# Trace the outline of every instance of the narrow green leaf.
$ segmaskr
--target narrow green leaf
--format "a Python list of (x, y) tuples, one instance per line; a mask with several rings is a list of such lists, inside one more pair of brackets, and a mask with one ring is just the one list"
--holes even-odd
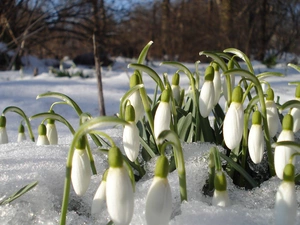
[(189, 113), (187, 115), (180, 118), (178, 122), (178, 134), (180, 138), (181, 141), (186, 141), (187, 136), (188, 138), (188, 133), (190, 126), (191, 128), (192, 122), (192, 115), (193, 114)]
[(265, 73), (261, 73), (257, 75), (257, 77), (259, 80), (269, 77), (284, 77), (284, 74), (277, 72), (263, 72)]
[(153, 41), (149, 41), (148, 43), (143, 49), (140, 54), (138, 58), (137, 63), (142, 64), (143, 64), (145, 60), (149, 49), (153, 43)]
[(293, 68), (299, 72), (300, 72), (300, 66), (290, 63), (287, 65)]
[(254, 74), (254, 70), (250, 61), (246, 54), (245, 54), (241, 51), (237, 49), (233, 48), (227, 48), (229, 49), (225, 49), (224, 52), (226, 53), (230, 53), (234, 54), (240, 58), (244, 61), (246, 62), (247, 66), (249, 71)]
[(201, 55), (206, 55), (207, 57), (211, 57), (214, 61), (214, 62), (218, 64), (222, 70), (224, 72), (228, 70), (228, 68), (226, 64), (222, 58), (215, 53), (206, 51), (202, 51), (198, 54)]

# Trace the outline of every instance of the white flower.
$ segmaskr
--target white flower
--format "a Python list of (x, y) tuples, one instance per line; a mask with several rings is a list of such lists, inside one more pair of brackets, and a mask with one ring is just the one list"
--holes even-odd
[(43, 145), (48, 145), (50, 144), (48, 139), (46, 135), (46, 126), (44, 124), (40, 124), (38, 128), (38, 134), (39, 132), (37, 140), (36, 145), (40, 146)]
[[(130, 102), (130, 104), (134, 107), (135, 111), (135, 120), (136, 124), (139, 120), (141, 120), (144, 114), (144, 108), (141, 96), (140, 97), (140, 92), (141, 91), (137, 90), (128, 98)], [(130, 77), (130, 88), (131, 88), (141, 83), (139, 76), (135, 73)]]
[(80, 147), (76, 147), (73, 157), (72, 162), (71, 177), (73, 188), (75, 192), (78, 196), (82, 196), (87, 190), (90, 182), (92, 173), (91, 172), (90, 162), (87, 153), (85, 149), (85, 144), (84, 144)]
[(243, 105), (240, 103), (236, 102), (232, 102), (230, 105), (225, 117), (223, 124), (223, 132), (224, 140), (226, 145), (229, 149), (233, 149), (238, 146), (242, 138), (243, 130), (244, 125), (243, 127), (244, 114)]
[(160, 133), (165, 130), (169, 130), (170, 129), (171, 115), (169, 100), (169, 95), (168, 90), (164, 90), (162, 94), (161, 101), (158, 106), (155, 114), (154, 121), (154, 135), (156, 139), (157, 139)]
[[(274, 211), (275, 219), (275, 225), (284, 225), (282, 224), (294, 225), (296, 221), (297, 212), (298, 210), (297, 197), (295, 187), (294, 178), (294, 174), (292, 174), (294, 171), (293, 165), (290, 176), (284, 176), (284, 178), (280, 185), (276, 194), (275, 207), (275, 213)], [(287, 168), (285, 170), (286, 173), (286, 170), (292, 164), (288, 165), (287, 164)]]
[(172, 83), (171, 87), (173, 95), (174, 98), (178, 105), (180, 102), (180, 86), (178, 85), (173, 85)]
[(126, 155), (130, 161), (134, 162), (137, 158), (138, 157), (140, 144), (139, 139), (139, 131), (135, 123), (136, 122), (128, 122), (130, 123), (129, 125), (125, 125), (123, 133), (123, 142), (124, 148)]
[(8, 143), (8, 137), (6, 129), (6, 117), (4, 116), (0, 116), (0, 144), (4, 144)]
[(213, 81), (214, 87), (215, 96), (214, 105), (216, 105), (219, 101), (221, 95), (222, 87), (221, 78), (220, 73), (218, 69), (215, 69), (214, 73), (214, 77)]
[(92, 203), (91, 212), (94, 216), (95, 215), (101, 212), (105, 206), (106, 200), (106, 179), (108, 170), (107, 169), (103, 176), (103, 178), (95, 194)]
[(109, 151), (109, 165), (110, 165), (107, 176), (106, 181), (106, 198), (107, 208), (110, 216), (115, 225), (128, 225), (131, 221), (133, 215), (134, 203), (133, 187), (127, 171), (123, 164), (123, 157), (121, 151), (116, 147), (112, 147)]
[(54, 120), (52, 124), (52, 122), (48, 122), (46, 126), (47, 130), (47, 134), (46, 134), (50, 144), (53, 145), (57, 145), (58, 143), (58, 136), (56, 126), (54, 122)]
[(214, 108), (215, 98), (214, 85), (212, 81), (205, 81), (202, 87), (199, 98), (199, 103), (200, 113), (202, 117), (206, 118), (211, 113), (213, 106)]
[[(276, 175), (281, 179), (283, 179), (283, 172), (286, 165), (289, 161), (290, 157), (296, 152), (293, 148), (285, 146), (276, 146), (274, 154), (274, 163)], [(292, 115), (288, 114), (284, 116), (283, 123), (283, 129), (278, 137), (277, 142), (283, 141), (293, 141), (295, 140), (293, 130), (292, 132), (293, 120)], [(295, 163), (295, 159), (294, 158), (293, 163), (294, 164)]]
[(268, 125), (270, 137), (274, 137), (276, 135), (279, 128), (279, 124), (280, 122), (277, 107), (274, 101), (274, 93), (272, 89), (270, 88), (268, 88), (266, 92), (267, 95), (265, 104), (266, 106), (267, 123)]
[(107, 206), (109, 214), (115, 225), (126, 225), (130, 223), (133, 215), (133, 208), (134, 204), (133, 191), (132, 185), (127, 171), (124, 166), (119, 168), (110, 167), (108, 172), (106, 184), (106, 196)]
[(168, 225), (172, 211), (172, 196), (170, 186), (168, 182), (167, 178), (163, 178), (155, 176), (146, 197), (146, 206), (145, 213), (147, 224), (148, 225)]
[(300, 126), (300, 109), (298, 108), (292, 108), (291, 113), (291, 114), (293, 117), (294, 122), (293, 127), (293, 131), (295, 134), (298, 130), (299, 132)]
[(212, 205), (214, 206), (218, 206), (225, 207), (230, 206), (230, 200), (228, 194), (227, 187), (227, 183), (225, 175), (223, 171), (216, 171), (216, 173), (214, 179), (214, 184), (215, 188), (214, 193), (212, 200)]
[(255, 111), (253, 114), (252, 125), (250, 129), (248, 140), (248, 144), (249, 154), (252, 161), (256, 164), (260, 163), (263, 157), (264, 147), (264, 137), (261, 122), (261, 115), (259, 111)]

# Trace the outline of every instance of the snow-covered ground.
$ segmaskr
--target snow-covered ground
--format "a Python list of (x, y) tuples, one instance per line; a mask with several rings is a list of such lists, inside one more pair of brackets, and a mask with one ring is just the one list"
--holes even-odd
[[(72, 137), (68, 129), (57, 121), (56, 125), (59, 133), (59, 144), (52, 146), (38, 146), (29, 140), (20, 144), (16, 142), (18, 129), (22, 117), (12, 112), (6, 113), (8, 136), (11, 143), (0, 145), (0, 200), (16, 191), (25, 185), (33, 181), (38, 181), (38, 186), (10, 204), (0, 206), (0, 224), (58, 224), (59, 221), (64, 182), (66, 157)], [(206, 225), (233, 224), (254, 225), (273, 224), (275, 194), (280, 183), (279, 179), (275, 177), (265, 182), (258, 188), (248, 191), (236, 188), (228, 178), (229, 196), (232, 202), (232, 206), (225, 208), (211, 206), (211, 198), (203, 195), (201, 191), (207, 177), (207, 156), (211, 145), (207, 143), (183, 144), (186, 167), (188, 194), (188, 201), (180, 204), (179, 188), (177, 173), (173, 172), (168, 176), (171, 187), (173, 199), (173, 209), (171, 225), (186, 225), (201, 224)], [(45, 98), (36, 100), (36, 96), (47, 91), (60, 92), (67, 95), (77, 102), (84, 112), (88, 112), (94, 117), (99, 115), (97, 81), (91, 69), (83, 69), (84, 74), (91, 77), (84, 79), (77, 77), (56, 77), (48, 73), (48, 69), (43, 62), (30, 58), (23, 74), (18, 71), (10, 71), (0, 72), (0, 113), (8, 106), (18, 106), (29, 116), (42, 112), (47, 112), (52, 103), (57, 99)], [(93, 147), (96, 166), (99, 174), (92, 176), (92, 181), (86, 194), (82, 197), (77, 197), (71, 187), (71, 192), (67, 217), (67, 223), (72, 225), (93, 224), (105, 224), (110, 220), (106, 209), (99, 215), (95, 217), (91, 216), (90, 210), (93, 197), (101, 181), (102, 173), (108, 166), (105, 155)], [(110, 69), (104, 68), (102, 72), (106, 111), (107, 115), (113, 115), (119, 111), (119, 100), (129, 88), (129, 77), (132, 72), (126, 65), (132, 61), (124, 58), (117, 58), (114, 66)], [(295, 87), (287, 84), (293, 81), (299, 81), (300, 72), (286, 66), (286, 63), (279, 63), (274, 69), (268, 69), (263, 65), (257, 62), (252, 63), (257, 74), (266, 71), (274, 71), (283, 73), (286, 77), (273, 77), (267, 78), (274, 90), (276, 96), (280, 96), (280, 104), (294, 98)], [(134, 216), (131, 225), (145, 225), (144, 211), (146, 194), (152, 181), (155, 159), (147, 165), (148, 174), (136, 184)], [(69, 106), (60, 104), (54, 107), (55, 112), (63, 116), (76, 128), (79, 123), (77, 114)], [(104, 130), (122, 147), (122, 128), (108, 128)], [(165, 72), (172, 76), (175, 71), (172, 67), (161, 66), (155, 61), (153, 69), (161, 75)], [(145, 86), (150, 96), (154, 91), (154, 82), (144, 74)], [(180, 85), (184, 88), (188, 88), (189, 82), (185, 76), (181, 76)], [(37, 138), (37, 127), (41, 120), (37, 119), (32, 121), (32, 125)], [(39, 75), (35, 77), (32, 75), (34, 66), (39, 68)], [(297, 185), (297, 201), (300, 202), (300, 187)], [(200, 64), (200, 70), (202, 73), (208, 64)], [(194, 72), (194, 64), (184, 64), (189, 68)], [(300, 212), (298, 211), (297, 224), (300, 224)]]

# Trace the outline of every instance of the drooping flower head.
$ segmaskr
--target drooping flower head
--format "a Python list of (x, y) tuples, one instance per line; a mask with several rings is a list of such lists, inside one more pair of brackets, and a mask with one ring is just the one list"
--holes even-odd
[[(285, 167), (288, 163), (290, 158), (295, 152), (296, 151), (292, 148), (287, 146), (276, 146), (274, 156), (274, 163), (276, 175), (281, 179), (283, 179), (283, 172)], [(290, 114), (286, 114), (283, 119), (282, 125), (283, 129), (279, 135), (277, 140), (278, 142), (283, 141), (294, 141), (294, 134), (292, 130), (293, 128), (293, 118)], [(295, 158), (292, 163), (295, 164)]]
[(8, 143), (8, 137), (6, 129), (6, 117), (3, 115), (1, 115), (0, 120), (0, 144), (4, 144)]
[(223, 124), (223, 132), (224, 140), (226, 145), (229, 149), (233, 149), (239, 145), (242, 138), (243, 130), (244, 111), (242, 101), (243, 92), (242, 87), (238, 86), (234, 88), (232, 96), (232, 101), (226, 114), (225, 117)]
[(171, 87), (173, 95), (174, 98), (177, 105), (179, 105), (180, 101), (180, 88), (179, 84), (180, 80), (180, 77), (178, 73), (175, 73), (172, 78), (172, 83)]
[(274, 90), (273, 92), (272, 88), (268, 88), (266, 92), (267, 95), (265, 104), (266, 104), (267, 123), (268, 125), (270, 137), (274, 137), (276, 134), (279, 128), (279, 117), (277, 107), (275, 102), (274, 101)]
[(55, 120), (51, 119), (49, 119), (48, 118), (46, 127), (47, 129), (47, 135), (50, 145), (57, 145), (58, 143), (58, 136), (57, 129), (55, 124)]
[[(298, 131), (300, 128), (300, 109), (298, 108), (293, 108), (292, 107), (291, 114), (293, 117), (293, 122), (294, 120), (293, 127), (293, 131), (294, 133)], [(298, 84), (295, 92), (295, 99), (299, 101), (300, 101), (300, 84)]]
[(123, 164), (123, 156), (120, 150), (116, 147), (112, 147), (109, 151), (108, 159), (109, 161), (109, 168), (106, 180), (106, 199), (108, 211), (111, 218), (115, 225), (128, 225), (131, 221), (133, 215), (134, 203), (133, 188), (127, 170)]
[(46, 135), (47, 131), (47, 128), (46, 127), (43, 123), (39, 125), (38, 130), (38, 134), (37, 143), (35, 143), (39, 146), (40, 145), (48, 145), (50, 144), (48, 139)]
[(22, 123), (19, 125), (18, 134), (17, 142), (21, 142), (25, 140), (26, 140), (25, 129), (24, 130), (24, 126)]
[(172, 211), (172, 196), (170, 186), (167, 177), (169, 169), (168, 159), (163, 155), (158, 158), (156, 165), (155, 171), (155, 175), (152, 183), (147, 194), (146, 201), (146, 206), (145, 213), (147, 225), (168, 225)]
[(214, 71), (214, 79), (213, 77), (214, 90), (215, 96), (214, 105), (216, 105), (219, 101), (221, 94), (222, 90), (221, 75), (220, 77), (219, 67), (217, 63), (213, 63)]
[(252, 161), (256, 164), (260, 163), (263, 157), (264, 147), (264, 137), (262, 127), (262, 123), (261, 114), (259, 111), (255, 111), (252, 116), (252, 125), (250, 129), (248, 140), (248, 144), (249, 154)]
[(215, 188), (214, 193), (212, 200), (212, 204), (213, 206), (217, 206), (226, 207), (230, 205), (230, 200), (228, 194), (227, 187), (227, 183), (225, 175), (223, 171), (216, 171), (214, 180), (214, 184)]
[(169, 100), (170, 98), (170, 94), (168, 89), (166, 89), (162, 92), (161, 99), (161, 100), (157, 108), (154, 118), (154, 135), (156, 139), (157, 139), (160, 133), (165, 130), (169, 130), (170, 129), (171, 115)]
[(295, 174), (295, 169), (293, 164), (287, 164), (285, 167), (284, 171), (283, 180), (280, 185), (276, 194), (275, 206), (274, 211), (275, 221), (275, 225), (280, 225), (285, 224), (294, 225), (296, 221), (298, 205), (297, 202), (297, 196), (296, 194), (294, 178)]
[[(129, 98), (130, 104), (134, 107), (135, 111), (135, 122), (137, 123), (143, 117), (144, 113), (144, 109), (142, 100), (140, 95), (140, 91), (138, 90), (137, 89)], [(131, 88), (141, 83), (140, 79), (137, 73), (133, 73), (131, 77), (130, 78), (130, 88)]]
[(127, 105), (125, 111), (125, 120), (130, 123), (129, 124), (124, 126), (123, 135), (123, 142), (124, 148), (126, 155), (130, 161), (134, 162), (137, 158), (139, 153), (140, 142), (139, 141), (139, 131), (136, 125), (135, 120), (135, 111), (133, 106), (131, 105)]
[(108, 172), (108, 170), (106, 170), (103, 175), (102, 180), (94, 196), (92, 203), (91, 212), (93, 215), (100, 214), (104, 207), (106, 202), (106, 180)]
[(208, 66), (206, 69), (205, 74), (205, 80), (200, 93), (199, 100), (200, 113), (202, 117), (206, 118), (211, 112), (211, 111), (215, 104), (215, 95), (213, 79), (214, 79), (214, 69), (212, 66)]
[(83, 136), (84, 137), (80, 138), (76, 145), (72, 161), (71, 179), (72, 181), (73, 188), (75, 192), (78, 196), (81, 196), (85, 194), (89, 186), (91, 178), (92, 173), (91, 170), (90, 162), (87, 154), (85, 137)]

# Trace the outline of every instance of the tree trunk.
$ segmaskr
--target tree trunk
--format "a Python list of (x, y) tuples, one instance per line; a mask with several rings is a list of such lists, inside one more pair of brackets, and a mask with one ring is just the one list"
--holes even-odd
[(170, 0), (163, 0), (162, 5), (162, 18), (161, 22), (162, 38), (162, 44), (163, 56), (166, 57), (171, 53), (167, 52), (170, 50), (169, 47), (169, 41), (170, 43), (169, 36), (169, 28), (170, 6)]

